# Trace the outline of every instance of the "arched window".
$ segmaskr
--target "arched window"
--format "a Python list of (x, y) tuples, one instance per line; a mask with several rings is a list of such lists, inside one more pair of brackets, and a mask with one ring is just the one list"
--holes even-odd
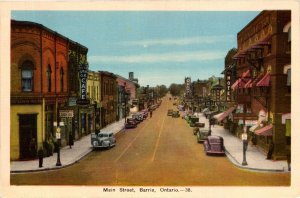
[(21, 68), (21, 81), (22, 91), (26, 92), (30, 92), (33, 91), (33, 63), (30, 61), (24, 61)]
[(47, 82), (48, 92), (51, 92), (51, 74), (52, 72), (51, 67), (52, 66), (48, 65), (46, 73), (47, 77)]
[(62, 67), (60, 69), (60, 81), (61, 87), (60, 85), (61, 89), (61, 92), (63, 92), (64, 88), (64, 71)]

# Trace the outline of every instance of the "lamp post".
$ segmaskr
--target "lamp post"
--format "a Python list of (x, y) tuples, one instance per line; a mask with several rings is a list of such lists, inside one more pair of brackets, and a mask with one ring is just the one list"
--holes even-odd
[(57, 148), (57, 159), (56, 166), (60, 166), (62, 165), (60, 159), (60, 151), (61, 135), (61, 129), (59, 125), (58, 124), (56, 131)]
[(242, 134), (243, 148), (243, 160), (242, 165), (244, 166), (248, 165), (246, 160), (246, 156), (247, 144), (248, 144), (247, 139), (247, 126), (244, 126), (244, 133)]

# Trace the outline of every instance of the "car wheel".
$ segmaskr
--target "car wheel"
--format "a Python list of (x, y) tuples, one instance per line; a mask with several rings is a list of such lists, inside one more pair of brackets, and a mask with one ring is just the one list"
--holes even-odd
[(93, 141), (93, 145), (94, 147), (98, 146), (98, 141)]

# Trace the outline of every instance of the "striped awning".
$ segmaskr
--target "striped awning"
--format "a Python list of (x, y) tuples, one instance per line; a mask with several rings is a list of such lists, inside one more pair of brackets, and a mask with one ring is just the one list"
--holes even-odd
[(258, 82), (257, 82), (256, 86), (258, 86), (265, 87), (270, 86), (270, 74), (268, 73), (266, 74), (265, 74), (263, 78)]
[(272, 136), (273, 134), (273, 129), (272, 131), (273, 127), (273, 126), (274, 125), (270, 124), (257, 130), (255, 130), (255, 134), (257, 135), (266, 136)]
[(215, 119), (220, 122), (221, 121), (225, 118), (236, 109), (236, 106), (232, 106), (234, 107), (231, 107), (227, 110), (214, 116)]

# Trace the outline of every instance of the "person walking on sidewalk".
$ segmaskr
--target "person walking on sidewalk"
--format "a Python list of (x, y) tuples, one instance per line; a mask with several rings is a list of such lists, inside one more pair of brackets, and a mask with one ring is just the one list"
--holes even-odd
[(150, 110), (150, 119), (152, 116), (152, 110)]

